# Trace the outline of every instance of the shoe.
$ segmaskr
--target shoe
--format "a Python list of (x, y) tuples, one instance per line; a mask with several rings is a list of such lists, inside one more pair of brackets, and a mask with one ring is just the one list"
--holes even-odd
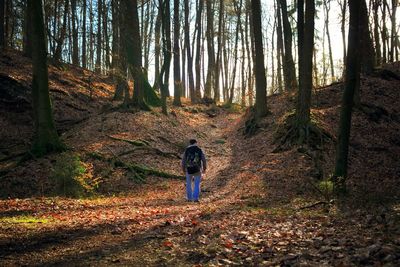
[(195, 202), (199, 202), (198, 198), (197, 200), (192, 200)]

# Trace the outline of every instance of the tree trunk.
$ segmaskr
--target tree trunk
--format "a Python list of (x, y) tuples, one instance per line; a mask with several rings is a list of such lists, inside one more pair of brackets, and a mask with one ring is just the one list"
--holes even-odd
[(382, 60), (381, 49), (379, 31), (379, 17), (378, 19), (379, 4), (380, 4), (378, 0), (374, 0), (372, 4), (373, 4), (373, 11), (374, 31), (374, 39), (375, 45), (376, 59), (376, 63), (379, 67), (382, 63)]
[(170, 66), (172, 54), (171, 52), (170, 19), (170, 4), (169, 0), (159, 0), (159, 7), (161, 10), (162, 25), (163, 41), (163, 49), (164, 61), (160, 73), (159, 81), (160, 85), (161, 92), (162, 112), (166, 115), (168, 114), (167, 109), (166, 99), (168, 95), (169, 85), (168, 87)]
[(89, 9), (89, 24), (90, 22), (89, 31), (89, 45), (90, 63), (91, 68), (93, 71), (94, 65), (94, 37), (93, 26), (94, 22), (93, 5), (93, 0), (90, 0)]
[(196, 72), (196, 81), (195, 94), (197, 99), (201, 99), (201, 75), (200, 77), (201, 69), (200, 63), (201, 57), (201, 45), (202, 25), (202, 16), (203, 4), (204, 0), (199, 0), (198, 4), (199, 4), (197, 11), (196, 18), (197, 35), (196, 46), (195, 70)]
[(72, 32), (73, 44), (72, 49), (73, 47), (72, 56), (72, 64), (78, 66), (79, 66), (79, 56), (78, 37), (78, 31), (76, 23), (77, 20), (76, 15), (76, 0), (71, 0), (71, 6), (72, 26)]
[(252, 107), (253, 105), (253, 97), (254, 97), (252, 81), (253, 74), (252, 65), (252, 54), (250, 50), (250, 45), (249, 34), (251, 37), (251, 33), (249, 33), (249, 29), (248, 29), (250, 22), (251, 11), (250, 0), (246, 0), (246, 12), (245, 33), (245, 40), (247, 57), (248, 81), (247, 80), (248, 94), (248, 98), (249, 106)]
[[(361, 49), (362, 53), (361, 58), (361, 72), (367, 74), (372, 73), (375, 67), (375, 53), (369, 27), (369, 19), (367, 6), (365, 0), (361, 0), (360, 18), (361, 36), (362, 41), (361, 42)], [(357, 96), (357, 91), (356, 94)]]
[[(346, 45), (346, 32), (345, 28), (346, 22), (346, 13), (347, 5), (346, 0), (342, 0), (339, 2), (341, 13), (341, 30), (343, 49), (343, 66), (347, 65), (346, 64), (346, 52), (347, 54)], [(343, 70), (343, 79), (344, 77), (345, 71), (345, 67)]]
[(195, 87), (194, 87), (193, 66), (193, 59), (191, 51), (190, 38), (190, 33), (189, 12), (190, 14), (189, 5), (188, 1), (184, 1), (185, 17), (185, 27), (184, 25), (185, 31), (185, 44), (187, 51), (187, 71), (189, 79), (189, 92), (191, 100), (192, 103), (196, 102)]
[(97, 5), (98, 3), (97, 10), (98, 14), (97, 26), (97, 35), (96, 60), (95, 69), (97, 73), (100, 73), (101, 72), (101, 68), (102, 42), (102, 38), (101, 34), (102, 32), (101, 28), (102, 6), (102, 0), (97, 0)]
[(181, 70), (180, 65), (180, 52), (179, 41), (180, 27), (179, 6), (179, 0), (174, 0), (174, 99), (173, 104), (176, 106), (181, 106), (181, 99), (182, 83), (180, 73)]
[(82, 5), (83, 12), (82, 31), (82, 53), (81, 58), (82, 66), (83, 68), (87, 68), (87, 64), (86, 45), (87, 45), (86, 40), (87, 36), (86, 35), (86, 18), (87, 4), (87, 0), (82, 0), (83, 6)]
[(300, 133), (300, 138), (304, 137), (307, 133), (308, 125), (310, 121), (310, 108), (311, 102), (312, 80), (312, 75), (314, 39), (314, 26), (315, 4), (314, 0), (305, 0), (305, 14), (304, 11), (304, 0), (298, 0), (298, 37), (299, 71), (299, 88), (296, 111), (297, 126), (298, 126)]
[(216, 61), (214, 67), (214, 72), (215, 72), (214, 76), (215, 80), (214, 89), (214, 98), (215, 102), (221, 101), (220, 100), (220, 69), (221, 63), (222, 37), (222, 29), (224, 14), (224, 2), (225, 1), (221, 0), (219, 2), (219, 12), (218, 25), (217, 46), (218, 46), (217, 51)]
[(32, 28), (32, 49), (33, 65), (32, 90), (33, 108), (35, 132), (32, 148), (33, 155), (41, 156), (49, 152), (62, 150), (63, 146), (58, 137), (54, 124), (50, 101), (48, 82), (47, 57), (43, 14), (42, 11), (42, 2), (30, 0), (28, 3), (28, 8), (31, 14), (29, 17)]
[(233, 55), (234, 64), (232, 72), (231, 81), (230, 91), (228, 103), (231, 104), (233, 103), (234, 94), (234, 90), (236, 77), (237, 64), (238, 58), (238, 46), (239, 36), (241, 25), (241, 20), (240, 18), (241, 16), (242, 0), (239, 0), (239, 2), (237, 6), (235, 0), (235, 9), (237, 16), (237, 22), (235, 34), (234, 57)]
[[(277, 34), (277, 55), (276, 53), (277, 59), (277, 74), (278, 88), (278, 92), (281, 93), (283, 92), (282, 83), (282, 59), (281, 61), (283, 54), (283, 44), (282, 27), (280, 9), (279, 4), (279, 0), (278, 1), (278, 7), (276, 8), (277, 28), (276, 30)], [(288, 87), (284, 89), (288, 90)], [(287, 83), (285, 79), (285, 84)]]
[(260, 0), (251, 0), (252, 16), (252, 28), (254, 40), (255, 50), (255, 66), (256, 88), (256, 99), (255, 108), (256, 118), (260, 118), (266, 116), (268, 112), (267, 108), (266, 85), (267, 87), (266, 81), (264, 63), (264, 59), (262, 39), (261, 7)]
[(331, 82), (334, 82), (335, 80), (334, 66), (333, 59), (333, 54), (332, 50), (330, 34), (329, 27), (329, 19), (330, 5), (330, 1), (323, 1), (325, 10), (325, 15), (326, 13), (325, 19), (325, 23), (326, 33), (328, 44), (328, 49), (330, 65), (331, 78)]
[(127, 63), (127, 66), (132, 77), (134, 81), (134, 89), (132, 103), (137, 107), (148, 110), (148, 107), (144, 100), (144, 89), (145, 79), (144, 75), (142, 71), (142, 51), (140, 45), (141, 44), (140, 37), (139, 22), (137, 4), (137, 0), (121, 0), (121, 8), (123, 11), (124, 20), (123, 27), (121, 30), (123, 37)]
[[(387, 52), (387, 43), (388, 35), (387, 30), (386, 23), (382, 23), (382, 29), (381, 33), (382, 43), (382, 63), (386, 63), (388, 61)], [(384, 0), (382, 6), (382, 22), (385, 22), (386, 20), (386, 0)]]
[(396, 14), (398, 2), (398, 0), (392, 0), (391, 3), (392, 3), (391, 22), (391, 40), (390, 57), (390, 61), (393, 62), (395, 61), (395, 50), (397, 46), (396, 43), (396, 39), (397, 35), (396, 30)]
[(160, 71), (160, 66), (161, 46), (161, 19), (162, 17), (161, 10), (159, 7), (159, 9), (156, 20), (155, 27), (155, 39), (154, 43), (155, 63), (155, 75), (154, 84), (153, 86), (154, 90), (159, 91), (160, 89), (159, 81)]
[(109, 42), (108, 25), (108, 8), (106, 4), (105, 0), (104, 1), (102, 5), (102, 9), (103, 31), (103, 43), (105, 50), (104, 56), (105, 58), (105, 63), (106, 69), (109, 69), (111, 64), (110, 61), (110, 46)]
[(212, 6), (212, 1), (208, 0), (207, 2), (206, 0), (207, 26), (206, 34), (207, 40), (208, 62), (207, 77), (205, 85), (205, 93), (204, 97), (207, 98), (211, 99), (211, 89), (212, 87), (216, 88), (214, 83), (215, 79), (215, 62), (214, 39), (214, 16)]
[(5, 0), (1, 0), (0, 3), (0, 49), (3, 49), (5, 46)]
[[(31, 21), (31, 17), (30, 19), (31, 14), (30, 10), (29, 10), (27, 5), (25, 5), (24, 14), (24, 19), (23, 38), (23, 51), (24, 55), (28, 57), (32, 57), (32, 35), (31, 37), (32, 31), (32, 27), (30, 23)], [(3, 3), (5, 2), (3, 1), (2, 1)]]
[(60, 35), (57, 41), (57, 43), (54, 55), (54, 59), (56, 62), (60, 62), (62, 58), (62, 50), (65, 37), (67, 28), (67, 18), (69, 6), (69, 1), (65, 1), (64, 8), (63, 22)]
[(287, 9), (287, 4), (286, 0), (280, 0), (280, 5), (282, 13), (283, 30), (284, 36), (284, 64), (283, 64), (285, 80), (285, 84), (286, 90), (292, 91), (296, 90), (298, 86), (297, 83), (295, 66), (292, 54), (292, 31), (291, 26), (289, 21), (289, 17)]
[(349, 0), (350, 19), (349, 30), (348, 53), (346, 65), (345, 86), (342, 101), (338, 135), (338, 144), (336, 152), (336, 161), (334, 175), (335, 182), (341, 182), (341, 185), (344, 186), (344, 181), (340, 181), (339, 177), (346, 178), (347, 176), (348, 162), (348, 151), (350, 135), (352, 113), (353, 99), (355, 88), (359, 83), (360, 67), (360, 50), (358, 49), (362, 33), (361, 27), (359, 23), (360, 19), (360, 2), (365, 0)]

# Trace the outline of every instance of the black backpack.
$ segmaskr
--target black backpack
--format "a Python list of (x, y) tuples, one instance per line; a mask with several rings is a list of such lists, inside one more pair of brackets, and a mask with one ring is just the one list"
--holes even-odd
[(191, 146), (187, 148), (185, 152), (185, 161), (188, 174), (194, 174), (200, 172), (201, 165), (201, 161), (203, 153), (201, 149), (199, 147), (195, 146)]

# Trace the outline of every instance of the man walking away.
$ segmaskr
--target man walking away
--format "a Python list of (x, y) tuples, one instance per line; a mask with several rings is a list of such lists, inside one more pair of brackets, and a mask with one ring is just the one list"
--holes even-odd
[[(187, 197), (188, 201), (193, 201), (198, 202), (200, 193), (200, 185), (202, 174), (206, 172), (207, 166), (205, 156), (202, 150), (197, 146), (197, 142), (194, 138), (189, 141), (190, 144), (185, 150), (182, 160), (182, 169), (186, 176), (186, 187)], [(194, 189), (192, 189), (192, 183), (194, 179)]]

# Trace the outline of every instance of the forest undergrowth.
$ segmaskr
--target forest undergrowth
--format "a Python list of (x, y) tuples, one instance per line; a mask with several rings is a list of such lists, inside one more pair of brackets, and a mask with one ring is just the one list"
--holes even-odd
[[(322, 266), (380, 265), (395, 266), (400, 265), (400, 210), (398, 176), (400, 172), (398, 165), (400, 120), (399, 115), (399, 81), (380, 77), (362, 77), (362, 107), (354, 113), (349, 172), (348, 196), (342, 200), (335, 198), (326, 180), (333, 168), (333, 157), (341, 91), (341, 83), (314, 91), (312, 114), (318, 126), (331, 134), (332, 139), (318, 146), (296, 146), (278, 151), (275, 137), (279, 124), (294, 104), (286, 95), (275, 95), (268, 98), (270, 113), (251, 136), (244, 135), (246, 114), (222, 108), (214, 108), (211, 115), (209, 106), (184, 103), (184, 107), (172, 109), (168, 118), (157, 109), (150, 112), (133, 112), (117, 109), (118, 103), (110, 103), (107, 99), (111, 96), (112, 88), (106, 78), (88, 73), (77, 75), (79, 69), (62, 70), (50, 68), (50, 91), (53, 99), (57, 127), (70, 150), (61, 155), (52, 155), (36, 160), (30, 160), (10, 169), (6, 164), (13, 164), (28, 145), (22, 141), (30, 138), (29, 96), (24, 98), (24, 77), (17, 67), (8, 66), (8, 73), (0, 73), (1, 82), (17, 83), (14, 89), (0, 99), (4, 102), (15, 104), (2, 105), (1, 128), (12, 132), (1, 132), (1, 166), (4, 171), (1, 176), (2, 198), (0, 202), (0, 264), (6, 266), (54, 266), (89, 265), (108, 266), (115, 265), (146, 266), (213, 266), (224, 265), (297, 266), (301, 265)], [(209, 161), (209, 168), (204, 177), (200, 204), (185, 201), (184, 179), (180, 171), (180, 157), (189, 138), (193, 137), (197, 138)], [(76, 167), (71, 172), (85, 181), (91, 194), (86, 197), (79, 195), (72, 198), (51, 196), (52, 189), (57, 183), (51, 176), (63, 177), (65, 159)], [(87, 81), (89, 76), (93, 85), (93, 91), (87, 90), (87, 83), (77, 90), (81, 81)], [(392, 71), (399, 71), (398, 66), (391, 65)], [(61, 183), (59, 195), (65, 193)], [(3, 67), (7, 60), (2, 60)]]

